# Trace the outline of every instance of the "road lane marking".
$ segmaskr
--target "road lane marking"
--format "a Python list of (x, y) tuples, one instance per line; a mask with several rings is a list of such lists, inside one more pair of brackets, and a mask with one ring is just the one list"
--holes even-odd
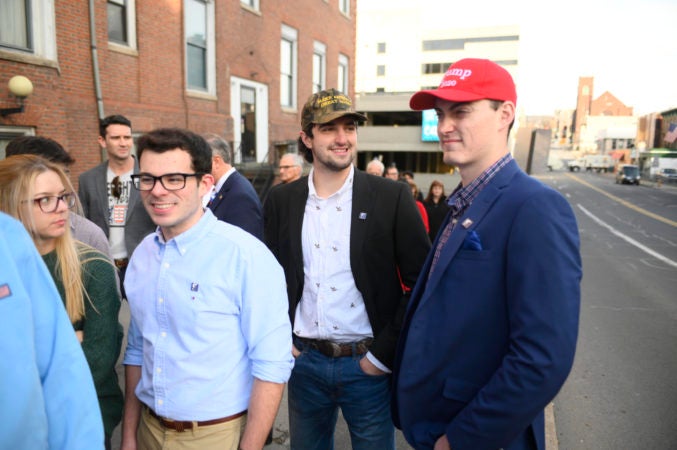
[(587, 182), (572, 174), (565, 173), (565, 175), (582, 184), (604, 195), (613, 200), (618, 202), (627, 207), (635, 211), (674, 227), (677, 227), (677, 222), (668, 219), (664, 217), (646, 210), (635, 205), (627, 201), (613, 195)]
[(546, 450), (558, 450), (558, 442), (554, 412), (554, 406), (553, 402), (550, 402), (545, 409), (544, 414), (545, 424), (546, 446)]
[(591, 213), (584, 207), (580, 203), (576, 205), (580, 209), (589, 217), (599, 225), (609, 230), (613, 234), (619, 237), (634, 246), (647, 253), (655, 258), (660, 260), (667, 264), (677, 268), (677, 262), (674, 261), (658, 253), (626, 235), (620, 232)]

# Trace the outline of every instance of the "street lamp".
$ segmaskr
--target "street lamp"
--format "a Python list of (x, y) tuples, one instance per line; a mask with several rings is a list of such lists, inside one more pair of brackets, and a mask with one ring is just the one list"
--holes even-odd
[(18, 107), (6, 108), (0, 108), (0, 115), (4, 117), (11, 114), (20, 113), (24, 111), (24, 101), (33, 91), (33, 83), (25, 76), (18, 75), (11, 78), (8, 83), (8, 90), (18, 99), (19, 105)]

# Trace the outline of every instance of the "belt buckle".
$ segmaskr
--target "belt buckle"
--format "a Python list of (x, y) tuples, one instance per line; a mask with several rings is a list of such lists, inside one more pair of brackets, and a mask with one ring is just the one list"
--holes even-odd
[(174, 426), (175, 431), (180, 432), (184, 432), (185, 430), (184, 422), (182, 421), (174, 421), (176, 422), (172, 422)]
[(340, 345), (330, 341), (325, 340), (321, 340), (317, 342), (318, 349), (327, 356), (335, 358), (341, 356), (341, 349)]

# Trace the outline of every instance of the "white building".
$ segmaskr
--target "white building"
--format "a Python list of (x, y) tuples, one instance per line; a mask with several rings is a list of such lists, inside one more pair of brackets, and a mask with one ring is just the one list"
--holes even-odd
[(421, 89), (437, 87), (449, 65), (463, 58), (472, 57), (489, 59), (505, 67), (519, 85), (518, 67), (519, 27), (515, 25), (489, 28), (458, 28), (432, 29), (425, 22), (425, 11), (421, 4), (395, 0), (386, 7), (376, 1), (358, 2), (355, 95), (356, 108), (367, 115), (369, 119), (365, 127), (360, 129), (358, 166), (363, 169), (372, 157), (380, 157), (385, 164), (395, 163), (401, 169), (405, 168), (417, 172), (446, 172), (450, 168), (442, 164), (435, 132), (422, 134), (424, 129), (433, 130), (434, 121), (425, 128), (422, 123), (422, 113), (409, 110), (409, 99), (413, 93)]

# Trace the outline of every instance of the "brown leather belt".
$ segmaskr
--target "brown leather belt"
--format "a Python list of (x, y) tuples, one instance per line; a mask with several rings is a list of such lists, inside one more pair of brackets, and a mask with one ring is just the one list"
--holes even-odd
[(127, 267), (129, 260), (128, 258), (124, 258), (120, 259), (114, 259), (114, 263), (117, 268), (121, 269)]
[(305, 346), (313, 348), (317, 350), (326, 356), (334, 358), (358, 355), (363, 355), (367, 353), (373, 341), (373, 338), (368, 338), (352, 343), (336, 343), (331, 341), (303, 338), (297, 336), (295, 339), (297, 339)]
[(166, 418), (159, 416), (150, 408), (146, 406), (146, 408), (151, 416), (158, 420), (163, 427), (171, 429), (180, 432), (187, 430), (192, 430), (195, 426), (196, 428), (228, 422), (238, 418), (246, 414), (247, 410), (225, 417), (206, 421), (179, 421)]

